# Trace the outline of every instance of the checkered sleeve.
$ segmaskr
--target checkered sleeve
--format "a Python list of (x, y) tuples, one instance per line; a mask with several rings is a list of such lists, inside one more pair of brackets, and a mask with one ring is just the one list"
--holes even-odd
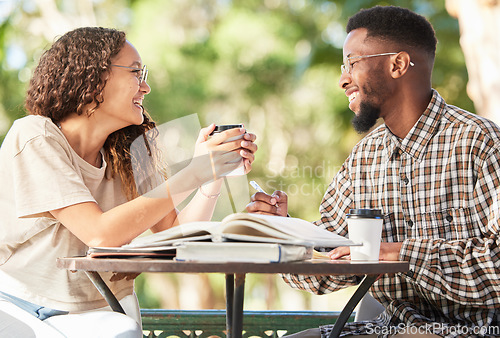
[(333, 292), (346, 287), (359, 284), (361, 281), (361, 277), (357, 276), (312, 276), (289, 274), (282, 274), (281, 276), (285, 282), (295, 289), (307, 291), (317, 295), (321, 295)]
[(500, 240), (499, 236), (500, 228), (499, 224), (500, 208), (499, 202), (500, 184), (500, 156), (498, 150), (494, 149), (493, 154), (483, 159), (475, 159), (481, 164), (477, 173), (477, 180), (474, 187), (470, 224), (464, 224), (462, 230), (455, 228), (456, 231), (461, 231), (465, 234), (454, 240), (423, 238), (412, 238), (404, 240), (399, 259), (410, 261), (410, 271), (404, 275), (409, 281), (413, 280), (420, 286), (438, 297), (446, 298), (458, 304), (483, 308), (492, 308), (497, 305), (500, 294)]
[[(320, 207), (321, 219), (315, 222), (316, 225), (337, 233), (343, 236), (347, 234), (345, 222), (345, 215), (351, 203), (351, 185), (347, 166), (349, 159), (344, 164), (327, 189)], [(316, 294), (323, 294), (332, 292), (348, 286), (357, 285), (361, 279), (357, 276), (307, 276), (288, 274), (282, 275), (283, 280), (293, 288), (307, 291)]]
[(326, 191), (319, 209), (321, 217), (315, 224), (326, 229), (337, 233), (342, 236), (346, 236), (347, 232), (346, 215), (353, 202), (353, 193), (351, 181), (348, 168), (348, 164), (350, 161), (350, 156), (344, 163), (337, 175), (336, 175)]

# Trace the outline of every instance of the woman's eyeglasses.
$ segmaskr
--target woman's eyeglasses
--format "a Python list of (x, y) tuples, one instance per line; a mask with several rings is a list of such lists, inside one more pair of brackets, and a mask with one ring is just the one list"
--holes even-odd
[(121, 68), (130, 69), (141, 73), (138, 74), (140, 74), (138, 78), (139, 82), (139, 84), (142, 84), (142, 82), (146, 82), (147, 80), (148, 74), (148, 70), (146, 65), (145, 65), (141, 68), (131, 67), (127, 66), (117, 65), (112, 64), (111, 66), (119, 67)]

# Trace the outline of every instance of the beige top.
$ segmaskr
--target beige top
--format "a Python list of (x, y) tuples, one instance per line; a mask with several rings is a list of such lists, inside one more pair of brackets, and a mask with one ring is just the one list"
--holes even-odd
[[(88, 201), (95, 201), (104, 212), (126, 201), (119, 179), (108, 179), (106, 172), (107, 165), (104, 160), (101, 168), (96, 168), (85, 161), (75, 153), (58, 127), (48, 118), (40, 116), (27, 116), (14, 122), (0, 149), (0, 210), (1, 214), (0, 229), (0, 290), (39, 305), (67, 311), (82, 311), (107, 306), (106, 302), (83, 272), (72, 272), (55, 267), (56, 258), (60, 257), (85, 255), (88, 247), (59, 222), (50, 216), (48, 211)], [(110, 272), (101, 275), (118, 299), (133, 293), (133, 281), (109, 282)]]

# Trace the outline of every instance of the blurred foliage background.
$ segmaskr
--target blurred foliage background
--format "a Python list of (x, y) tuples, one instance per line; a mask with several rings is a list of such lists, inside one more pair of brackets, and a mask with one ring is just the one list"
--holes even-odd
[[(355, 133), (350, 125), (352, 113), (348, 108), (347, 98), (338, 86), (346, 20), (360, 9), (378, 5), (395, 5), (409, 8), (428, 18), (435, 28), (439, 42), (433, 80), (433, 85), (449, 103), (474, 112), (473, 104), (466, 94), (467, 72), (459, 42), (459, 23), (446, 12), (444, 0), (353, 1), (299, 0), (56, 0), (0, 0), (0, 135), (4, 135), (14, 120), (24, 115), (23, 102), (28, 81), (41, 53), (60, 35), (79, 26), (104, 26), (122, 29), (141, 54), (143, 62), (150, 68), (148, 82), (152, 89), (145, 101), (146, 108), (156, 121), (160, 123), (194, 113), (200, 117), (202, 125), (244, 123), (248, 130), (256, 134), (259, 148), (253, 170), (248, 176), (270, 192), (277, 188), (288, 193), (290, 214), (312, 221), (319, 217), (318, 207), (326, 187), (354, 145), (362, 136)], [(224, 308), (223, 275), (150, 275), (139, 276), (136, 285), (142, 307), (187, 308)], [(245, 309), (305, 309), (324, 310), (341, 308), (344, 303), (342, 293), (325, 296), (312, 296), (289, 288), (278, 277), (249, 275), (247, 279)]]

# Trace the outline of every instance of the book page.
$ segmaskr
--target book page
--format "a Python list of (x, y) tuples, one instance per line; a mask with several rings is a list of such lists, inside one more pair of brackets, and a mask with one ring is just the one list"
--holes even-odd
[(209, 240), (212, 236), (213, 229), (217, 227), (220, 222), (192, 222), (178, 225), (160, 232), (137, 238), (133, 240), (128, 244), (122, 247), (127, 248), (142, 247), (164, 245), (169, 245), (175, 242), (191, 240), (194, 241)]
[[(256, 227), (263, 233), (270, 233), (268, 235), (278, 237), (276, 233), (282, 233), (281, 238), (295, 239), (312, 243), (314, 246), (327, 247), (348, 246), (353, 244), (350, 240), (339, 235), (321, 228), (307, 221), (298, 218), (253, 214), (238, 213), (227, 216), (222, 222), (221, 227), (223, 233), (228, 232), (235, 225), (250, 227)], [(255, 224), (265, 225), (267, 229), (261, 226), (256, 226)], [(251, 234), (253, 230), (248, 230), (247, 234)], [(240, 234), (245, 232), (241, 229), (239, 229)]]
[(293, 238), (287, 239), (274, 237), (270, 237), (256, 236), (241, 234), (225, 233), (218, 237), (218, 241), (231, 241), (248, 242), (271, 243), (283, 244), (309, 246), (314, 246), (314, 242), (306, 241)]
[(270, 227), (269, 225), (252, 220), (232, 220), (234, 221), (224, 222), (218, 228), (218, 234), (214, 236), (214, 241), (228, 240), (252, 242), (265, 242), (289, 244), (297, 244), (312, 245), (312, 243), (296, 237), (277, 229)]

